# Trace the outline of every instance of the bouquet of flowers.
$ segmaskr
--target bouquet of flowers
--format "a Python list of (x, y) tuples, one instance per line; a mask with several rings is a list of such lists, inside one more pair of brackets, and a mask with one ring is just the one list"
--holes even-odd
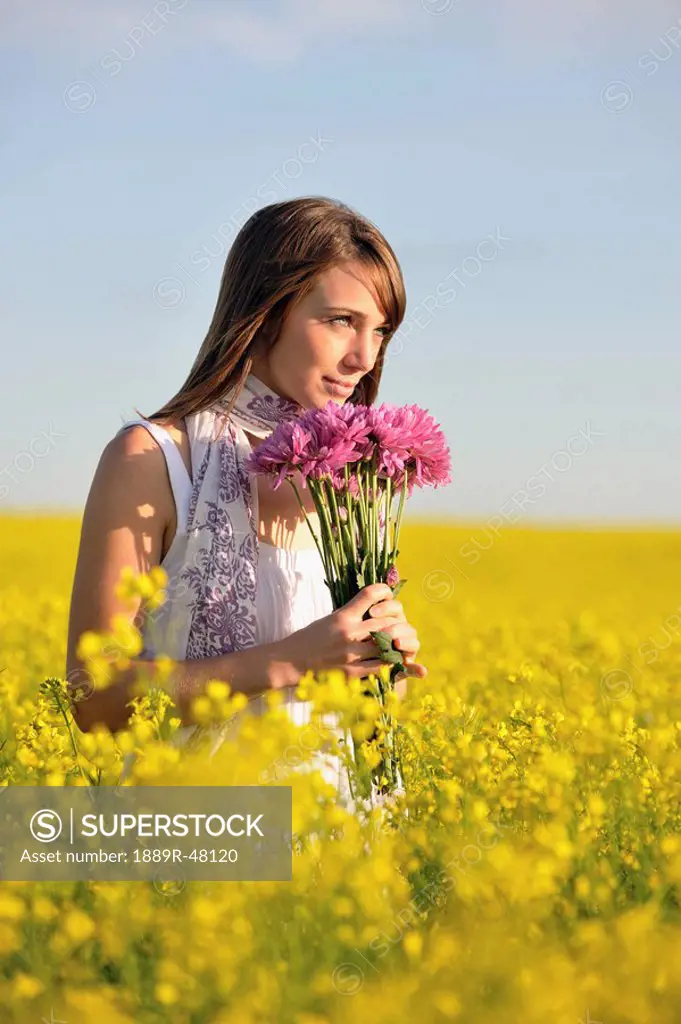
[[(378, 582), (387, 583), (395, 597), (404, 584), (396, 567), (400, 529), (406, 500), (415, 487), (440, 486), (451, 482), (450, 452), (439, 426), (427, 411), (415, 405), (395, 406), (336, 405), (331, 399), (324, 408), (311, 408), (295, 419), (283, 422), (249, 455), (246, 467), (249, 471), (274, 477), (274, 490), (287, 480), (292, 486), (319, 551), (335, 610), (341, 607), (366, 586)], [(387, 684), (379, 677), (367, 677), (376, 680), (373, 693), (383, 708), (386, 702), (386, 685), (391, 688), (404, 666), (401, 654), (387, 634), (379, 630), (370, 634), (378, 647), (381, 659), (392, 666)], [(398, 784), (399, 766), (394, 733), (384, 718), (385, 752), (373, 770), (372, 782), (391, 791)], [(321, 538), (314, 531), (293, 478), (300, 473), (303, 488), (309, 488), (319, 519)]]

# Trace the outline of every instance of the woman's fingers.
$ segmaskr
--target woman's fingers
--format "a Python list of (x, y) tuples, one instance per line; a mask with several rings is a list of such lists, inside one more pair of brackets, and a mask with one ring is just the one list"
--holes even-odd
[(406, 676), (401, 673), (397, 677), (398, 679), (407, 677), (424, 678), (428, 675), (428, 670), (423, 664), (412, 662), (408, 663), (405, 661)]
[[(380, 660), (373, 659), (357, 660), (343, 667), (343, 671), (351, 678), (362, 678), (372, 674), (377, 674), (385, 667), (385, 663)], [(395, 685), (396, 691), (399, 685), (401, 691), (398, 695), (402, 697), (406, 695), (406, 680), (410, 677), (422, 679), (429, 675), (426, 667), (419, 663), (409, 663), (405, 662), (405, 669), (396, 675)]]
[(420, 647), (420, 643), (415, 628), (406, 623), (399, 623), (385, 628), (385, 633), (392, 639), (395, 646), (404, 653), (413, 655), (416, 654)]
[(370, 637), (371, 633), (381, 631), (388, 632), (390, 628), (398, 624), (394, 617), (381, 617), (383, 618), (361, 620), (357, 625), (357, 629), (353, 628), (354, 638), (361, 641)]
[[(348, 646), (348, 655), (351, 660), (345, 670), (351, 675), (360, 677), (381, 669), (386, 663), (374, 657), (377, 648), (372, 638), (366, 641), (359, 641)], [(397, 636), (399, 641), (397, 645), (403, 657), (404, 669), (396, 678), (404, 678), (410, 676), (423, 679), (428, 673), (427, 668), (414, 660), (420, 645), (413, 627), (406, 626), (402, 630), (396, 625)]]
[(378, 602), (371, 607), (370, 612), (371, 617), (387, 616), (396, 618), (403, 622), (405, 617), (402, 603), (395, 599), (386, 599)]
[(395, 693), (401, 701), (406, 698), (408, 686), (408, 678), (425, 678), (428, 673), (426, 667), (420, 664), (412, 664), (407, 667), (406, 672), (400, 672), (396, 677), (394, 687)]
[(370, 639), (366, 641), (361, 641), (348, 645), (348, 655), (352, 662), (371, 660), (376, 660), (377, 646), (373, 640)]

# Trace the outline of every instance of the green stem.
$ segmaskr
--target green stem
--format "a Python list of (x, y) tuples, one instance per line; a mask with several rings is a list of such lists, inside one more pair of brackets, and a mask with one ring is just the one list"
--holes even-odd
[(326, 487), (326, 491), (329, 499), (329, 503), (333, 512), (336, 527), (338, 531), (339, 559), (339, 581), (342, 591), (343, 605), (351, 598), (348, 592), (349, 586), (348, 559), (350, 554), (345, 542), (346, 534), (343, 528), (344, 526), (341, 520), (336, 494), (332, 479), (329, 477), (325, 479)]
[[(349, 731), (346, 729), (343, 730), (344, 738), (344, 745), (346, 758), (345, 769), (351, 798), (354, 803), (355, 797), (351, 779), (351, 772), (348, 760), (348, 741)], [(354, 752), (355, 752), (354, 743), (350, 735), (350, 740), (352, 744), (353, 757), (353, 761), (355, 761)]]
[(360, 499), (360, 506), (362, 514), (362, 521), (364, 532), (364, 540), (366, 549), (368, 538), (368, 531), (369, 513), (367, 496), (366, 492), (367, 480), (367, 469), (366, 464), (363, 464), (360, 471), (358, 471), (358, 479)]
[(54, 695), (58, 709), (64, 719), (69, 737), (71, 741), (74, 757), (83, 778), (86, 779), (89, 785), (93, 785), (92, 778), (84, 770), (79, 760), (79, 751), (72, 732), (71, 725), (68, 714), (61, 700), (60, 694), (53, 690)]
[(367, 468), (365, 484), (365, 497), (367, 513), (366, 530), (366, 549), (369, 555), (369, 564), (368, 566), (370, 578), (369, 583), (376, 583), (375, 548), (375, 532), (374, 509), (371, 495), (373, 480), (372, 468), (369, 464)]
[(321, 489), (315, 493), (315, 498), (320, 517), (320, 521), (326, 536), (331, 563), (335, 574), (333, 581), (333, 588), (332, 592), (336, 601), (340, 601), (342, 596), (339, 592), (339, 586), (341, 579), (339, 552), (336, 539), (333, 535), (333, 533), (326, 503), (323, 499), (324, 496)]
[(325, 564), (324, 552), (313, 527), (296, 486), (292, 479), (288, 480), (294, 491), (301, 509), (314, 540), (318, 551), (323, 562)]
[(400, 500), (396, 522), (394, 541), (394, 546), (392, 554), (393, 560), (397, 555), (399, 536), (406, 497), (408, 473), (405, 467), (404, 478), (401, 491)]
[(384, 512), (385, 514), (384, 529), (384, 540), (382, 554), (382, 571), (387, 576), (390, 547), (389, 540), (390, 521), (391, 517), (390, 514), (392, 498), (391, 487), (392, 482), (390, 476), (386, 480)]
[(379, 523), (378, 506), (377, 483), (377, 471), (375, 467), (372, 467), (372, 560), (373, 564), (374, 582), (377, 581), (379, 565), (377, 559), (379, 552)]
[(358, 497), (356, 500), (356, 505), (358, 513), (358, 522), (357, 522), (359, 546), (355, 559), (355, 564), (359, 565), (363, 560), (366, 555), (368, 549), (367, 544), (367, 519), (364, 498), (364, 469), (363, 465), (358, 465), (357, 470)]
[(357, 555), (355, 531), (355, 525), (353, 515), (353, 507), (354, 499), (350, 492), (349, 479), (349, 465), (347, 462), (344, 468), (346, 488), (345, 490), (346, 500), (346, 505), (348, 516), (348, 524), (350, 529), (352, 546), (353, 564), (357, 565)]

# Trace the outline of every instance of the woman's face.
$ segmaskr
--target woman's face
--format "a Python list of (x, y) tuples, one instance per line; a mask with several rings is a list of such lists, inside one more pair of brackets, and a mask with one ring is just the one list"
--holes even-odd
[[(363, 376), (372, 370), (385, 336), (390, 330), (383, 310), (377, 305), (366, 270), (359, 262), (347, 262), (333, 267), (318, 277), (314, 288), (307, 296), (292, 304), (285, 319), (281, 333), (268, 353), (254, 360), (253, 373), (265, 384), (278, 394), (291, 399), (304, 408), (322, 408), (331, 400), (343, 405)], [(348, 384), (347, 390), (335, 389), (329, 378)]]

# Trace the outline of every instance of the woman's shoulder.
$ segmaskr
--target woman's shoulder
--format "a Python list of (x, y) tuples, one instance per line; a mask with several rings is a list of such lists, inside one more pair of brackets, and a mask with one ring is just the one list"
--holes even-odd
[(165, 478), (164, 457), (157, 442), (147, 428), (141, 424), (132, 424), (120, 430), (105, 445), (100, 458), (97, 473), (100, 478), (114, 480), (136, 490), (157, 491), (156, 481), (161, 487)]
[[(160, 458), (159, 465), (163, 469), (163, 458), (158, 441), (158, 435), (154, 432), (150, 431), (144, 423), (133, 423), (117, 434), (109, 444), (122, 454), (131, 456), (151, 452), (156, 450)], [(146, 421), (153, 426), (159, 428), (170, 438), (177, 448), (188, 472), (191, 476), (191, 447), (187, 430), (187, 426), (184, 420), (174, 421), (150, 419)]]
[(160, 545), (174, 513), (174, 505), (166, 471), (164, 456), (158, 445), (142, 425), (134, 425), (117, 433), (104, 447), (94, 474), (87, 499), (85, 512), (89, 525), (95, 523), (98, 531), (121, 531), (121, 527), (125, 527), (138, 537), (145, 548), (151, 536), (152, 547)]

